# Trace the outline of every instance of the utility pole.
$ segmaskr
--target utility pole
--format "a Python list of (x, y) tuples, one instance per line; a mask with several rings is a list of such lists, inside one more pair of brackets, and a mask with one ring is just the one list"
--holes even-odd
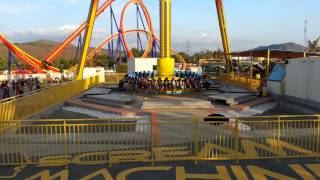
[(308, 26), (308, 21), (309, 20), (305, 19), (305, 23), (304, 34), (304, 41), (305, 45), (304, 43), (305, 47), (305, 51), (306, 53), (308, 46), (307, 48), (308, 44), (307, 46), (307, 40)]
[(190, 40), (187, 40), (186, 45), (186, 53), (189, 55), (191, 55), (190, 48)]

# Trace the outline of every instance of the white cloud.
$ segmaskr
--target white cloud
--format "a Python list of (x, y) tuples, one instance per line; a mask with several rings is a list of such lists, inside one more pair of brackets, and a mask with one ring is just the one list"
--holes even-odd
[[(6, 31), (2, 33), (10, 40), (14, 42), (24, 42), (35, 41), (41, 39), (56, 41), (63, 41), (73, 32), (80, 26), (78, 25), (68, 24), (70, 25), (64, 25), (60, 27), (53, 27), (39, 28), (35, 28), (23, 30), (16, 30)], [(96, 45), (109, 36), (109, 32), (107, 30), (98, 28), (94, 30), (92, 38), (92, 42), (95, 46)]]
[(76, 25), (64, 25), (60, 27), (38, 28), (34, 28), (25, 30), (21, 30), (6, 32), (4, 32), (5, 35), (11, 37), (18, 36), (22, 36), (22, 35), (26, 36), (30, 35), (31, 36), (52, 36), (59, 36), (68, 34), (74, 31), (78, 26)]

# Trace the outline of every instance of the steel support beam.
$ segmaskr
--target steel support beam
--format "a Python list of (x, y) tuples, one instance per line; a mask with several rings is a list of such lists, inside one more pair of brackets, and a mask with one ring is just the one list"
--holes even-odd
[(174, 75), (174, 60), (171, 56), (171, 0), (160, 0), (160, 42), (161, 40), (160, 51), (161, 57), (158, 61), (158, 75), (161, 77), (170, 77)]
[(76, 80), (82, 80), (83, 78), (83, 74), (85, 63), (87, 58), (88, 50), (90, 45), (91, 39), (92, 34), (95, 21), (96, 17), (97, 10), (99, 2), (99, 0), (92, 0), (91, 2), (90, 9), (87, 22), (86, 29), (84, 37), (84, 43), (82, 49), (81, 62), (79, 68), (78, 74), (76, 78)]
[(230, 54), (231, 54), (230, 45), (228, 36), (226, 19), (225, 17), (223, 5), (223, 0), (214, 0), (216, 1), (216, 5), (218, 17), (220, 29), (222, 42), (226, 58), (227, 74), (228, 72), (228, 76), (232, 70), (232, 58)]

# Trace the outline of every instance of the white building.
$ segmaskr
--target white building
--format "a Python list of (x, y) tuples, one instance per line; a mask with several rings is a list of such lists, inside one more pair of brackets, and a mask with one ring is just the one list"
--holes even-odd
[(285, 65), (285, 74), (283, 79), (275, 82), (272, 78), (274, 73), (280, 73), (278, 72), (273, 72), (270, 76), (268, 83), (268, 89), (271, 94), (285, 96), (292, 99), (300, 100), (307, 103), (320, 103), (320, 79), (319, 81), (320, 73), (320, 57), (311, 57), (307, 58), (292, 59), (287, 62), (289, 63)]
[(128, 62), (128, 73), (136, 72), (140, 72), (147, 71), (145, 72), (156, 70), (157, 68), (157, 58), (136, 58), (134, 59), (129, 59)]

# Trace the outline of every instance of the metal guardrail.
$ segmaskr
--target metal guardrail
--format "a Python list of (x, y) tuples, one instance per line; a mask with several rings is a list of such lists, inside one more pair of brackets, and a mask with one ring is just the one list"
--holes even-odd
[(9, 97), (10, 98), (2, 99), (0, 100), (0, 104), (1, 103), (9, 101), (29, 95), (38, 93), (45, 90), (59, 86), (66, 83), (69, 83), (70, 81), (68, 82), (60, 83), (52, 85), (49, 85), (42, 88), (38, 90), (35, 90), (28, 92), (18, 95)]
[(165, 119), (159, 119), (153, 124), (150, 118), (128, 119), (94, 119), (72, 120), (12, 121), (6, 123), (2, 125), (6, 129), (0, 133), (0, 165), (22, 165), (26, 164), (55, 165), (106, 163), (112, 164), (126, 162), (149, 162), (190, 160), (194, 161), (231, 160), (251, 159), (313, 157), (320, 158), (320, 116), (271, 116), (269, 117), (244, 117), (232, 119), (228, 122), (219, 121), (220, 116), (204, 123), (200, 117), (189, 117)]
[(229, 75), (231, 76), (229, 76), (225, 74), (219, 74), (218, 76), (218, 80), (226, 82), (240, 87), (254, 91), (257, 91), (263, 84), (263, 80), (261, 79), (255, 79), (243, 76)]
[(7, 122), (13, 120), (25, 119), (33, 115), (46, 109), (51, 106), (61, 102), (99, 83), (99, 77), (98, 76), (94, 77), (79, 81), (74, 81), (61, 84), (61, 85), (42, 90), (42, 91), (35, 93), (24, 94), (23, 96), (15, 97), (0, 103), (0, 130), (3, 124)]
[(126, 73), (105, 73), (105, 83), (110, 84), (118, 84), (120, 80), (121, 80), (125, 77)]

